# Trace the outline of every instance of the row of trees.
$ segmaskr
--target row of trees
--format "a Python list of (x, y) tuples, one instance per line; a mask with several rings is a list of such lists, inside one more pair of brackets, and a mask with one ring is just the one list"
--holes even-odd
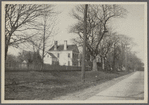
[[(101, 61), (101, 65), (103, 70), (110, 70), (114, 71), (125, 70), (134, 70), (138, 68), (136, 65), (142, 66), (144, 65), (139, 65), (140, 62), (141, 64), (141, 60), (138, 59), (138, 58), (133, 51), (131, 51), (132, 48), (134, 44), (132, 43), (132, 39), (124, 35), (115, 35), (115, 33), (112, 33), (114, 34), (104, 37), (101, 43), (100, 44), (100, 51), (99, 56), (101, 60), (99, 61)], [(136, 60), (137, 59), (139, 60)]]
[[(114, 72), (126, 70), (139, 70), (143, 68), (144, 66), (144, 65), (140, 59), (136, 56), (136, 52), (132, 51), (132, 47), (134, 46), (134, 43), (132, 43), (132, 39), (124, 35), (118, 35), (115, 33), (111, 34), (113, 35), (106, 35), (101, 42), (99, 46), (99, 51), (100, 49), (98, 56), (97, 54), (96, 61), (95, 59), (97, 66), (96, 64), (97, 69), (96, 70), (112, 71)], [(88, 51), (87, 50), (86, 59), (86, 65), (87, 65), (91, 66), (93, 70), (95, 70), (93, 66), (93, 60), (94, 60), (92, 56), (90, 55)]]
[[(120, 18), (124, 17), (127, 13), (127, 10), (120, 6), (121, 5), (109, 4), (103, 4), (99, 5), (88, 5), (87, 12), (87, 23), (86, 25), (87, 29), (85, 33), (84, 30), (84, 15), (85, 7), (84, 5), (80, 5), (76, 7), (73, 11), (73, 17), (78, 20), (78, 23), (74, 25), (70, 31), (71, 32), (76, 33), (79, 37), (75, 39), (73, 41), (81, 46), (83, 46), (84, 39), (83, 35), (85, 34), (87, 38), (85, 41), (86, 43), (86, 49), (87, 53), (86, 56), (86, 60), (88, 60), (92, 62), (92, 70), (98, 71), (97, 63), (97, 59), (100, 58), (100, 59), (103, 71), (105, 68), (109, 70), (111, 69), (114, 71), (125, 68), (125, 69), (130, 68), (130, 69), (134, 69), (134, 67), (129, 67), (135, 65), (135, 59), (138, 59), (137, 56), (133, 56), (135, 55), (131, 52), (132, 42), (131, 38), (127, 37), (123, 35), (119, 35), (114, 32), (112, 32), (112, 30), (110, 26), (110, 21), (114, 18)], [(140, 61), (136, 62), (139, 63), (140, 63)], [(132, 63), (127, 63), (130, 62)]]

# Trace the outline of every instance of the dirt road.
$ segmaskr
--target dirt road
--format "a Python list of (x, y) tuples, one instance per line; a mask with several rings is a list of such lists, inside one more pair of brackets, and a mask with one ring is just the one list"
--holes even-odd
[[(68, 94), (65, 96), (63, 96), (59, 97), (53, 99), (55, 100), (98, 100), (103, 99), (101, 100), (112, 99), (143, 99), (143, 89), (144, 83), (143, 85), (144, 72), (140, 72), (138, 71), (133, 73), (117, 78), (113, 79), (107, 82), (94, 86), (93, 86), (82, 91), (75, 92), (75, 93)], [(136, 97), (134, 96), (139, 95)]]
[(129, 76), (131, 77), (126, 78), (118, 83), (117, 83), (104, 91), (100, 92), (97, 94), (87, 99), (88, 100), (143, 100), (144, 98), (144, 72), (140, 71), (135, 72), (133, 75)]

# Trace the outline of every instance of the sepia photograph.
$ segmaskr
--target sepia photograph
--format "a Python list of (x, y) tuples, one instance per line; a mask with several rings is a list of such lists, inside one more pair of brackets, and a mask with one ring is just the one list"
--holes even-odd
[(147, 2), (72, 2), (28, 1), (2, 1), (1, 4), (1, 69), (1, 103), (78, 103), (148, 103), (148, 82), (147, 53)]

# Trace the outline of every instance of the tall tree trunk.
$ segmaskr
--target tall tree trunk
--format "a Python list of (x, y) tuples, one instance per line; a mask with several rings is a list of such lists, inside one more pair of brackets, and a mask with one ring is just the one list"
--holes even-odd
[(5, 34), (5, 61), (7, 59), (7, 55), (9, 47), (10, 39), (10, 38), (12, 34), (9, 34), (9, 38), (8, 36), (7, 38)]
[(106, 69), (105, 68), (105, 61), (103, 56), (101, 59), (102, 66), (102, 70)]
[[(45, 35), (46, 27), (46, 23), (44, 23), (44, 30), (43, 39), (43, 43), (42, 56), (42, 65), (41, 69), (43, 70), (44, 66), (44, 60), (45, 48)], [(46, 22), (46, 21), (45, 20), (45, 22)]]
[(93, 64), (92, 69), (94, 71), (98, 71), (97, 66), (96, 56), (93, 60)]
[(115, 43), (114, 45), (114, 49), (113, 54), (113, 59), (112, 68), (113, 72), (117, 71), (115, 69), (115, 56), (116, 58), (115, 52), (116, 54), (115, 49)]
[(45, 43), (46, 30), (47, 26), (46, 28), (47, 24), (47, 13), (45, 12), (44, 17), (43, 16), (44, 20), (43, 29), (44, 27), (43, 32), (43, 41), (42, 45), (43, 43), (42, 54), (42, 65), (41, 69), (43, 70), (44, 66), (44, 61), (45, 49), (45, 45), (46, 41)]
[(6, 45), (5, 48), (5, 61), (7, 59), (7, 55), (8, 49), (8, 45)]
[(10, 38), (12, 35), (10, 32), (8, 37), (7, 38), (5, 34), (5, 59), (6, 61), (8, 51), (10, 40)]
[(113, 72), (116, 72), (115, 65), (115, 50), (114, 52), (113, 59), (112, 68)]

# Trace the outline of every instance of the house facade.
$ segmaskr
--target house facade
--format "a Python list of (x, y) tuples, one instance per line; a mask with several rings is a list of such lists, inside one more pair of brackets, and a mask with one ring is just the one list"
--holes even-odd
[(75, 45), (67, 45), (67, 41), (65, 40), (63, 45), (58, 45), (57, 41), (55, 41), (54, 46), (53, 44), (52, 48), (50, 48), (46, 55), (44, 59), (44, 63), (46, 64), (57, 65), (65, 66), (63, 65), (68, 66), (80, 66), (79, 57), (78, 58), (79, 54), (79, 51), (77, 46)]

